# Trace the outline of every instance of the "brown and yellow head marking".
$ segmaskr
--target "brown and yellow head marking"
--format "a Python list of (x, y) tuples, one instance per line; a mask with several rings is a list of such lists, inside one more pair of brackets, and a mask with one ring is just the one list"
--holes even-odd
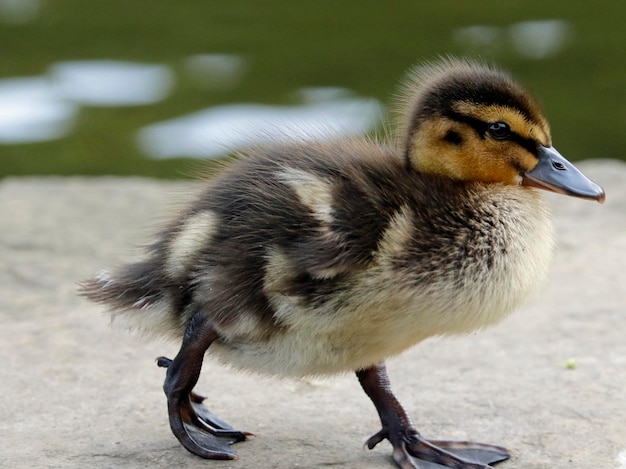
[(410, 76), (401, 95), (402, 108), (399, 114), (398, 139), (405, 153), (408, 164), (420, 171), (461, 180), (519, 184), (523, 173), (533, 168), (537, 163), (538, 145), (551, 146), (550, 128), (538, 104), (531, 95), (507, 74), (476, 62), (447, 59), (436, 63), (416, 69)]

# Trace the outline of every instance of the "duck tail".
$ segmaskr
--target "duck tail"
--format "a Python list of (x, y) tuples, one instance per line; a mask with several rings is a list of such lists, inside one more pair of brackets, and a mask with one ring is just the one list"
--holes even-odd
[(128, 265), (116, 271), (103, 270), (94, 277), (79, 283), (79, 295), (85, 297), (94, 302), (108, 306), (113, 322), (118, 323), (124, 327), (152, 335), (161, 335), (179, 337), (181, 333), (179, 320), (176, 313), (171, 296), (163, 289), (162, 285), (167, 284), (162, 277), (160, 266), (152, 260)]

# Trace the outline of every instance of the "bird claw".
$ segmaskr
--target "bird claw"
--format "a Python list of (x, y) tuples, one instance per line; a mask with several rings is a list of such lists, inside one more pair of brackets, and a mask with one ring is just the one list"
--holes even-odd
[(162, 356), (158, 357), (157, 356), (156, 362), (158, 367), (167, 368), (172, 364), (172, 359)]
[(366, 440), (365, 445), (369, 450), (373, 449), (373, 448), (385, 439), (388, 439), (388, 433), (389, 432), (384, 429), (383, 429), (373, 435)]

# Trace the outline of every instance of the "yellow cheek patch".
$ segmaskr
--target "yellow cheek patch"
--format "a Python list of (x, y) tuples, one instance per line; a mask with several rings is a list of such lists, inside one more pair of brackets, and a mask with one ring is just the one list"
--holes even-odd
[[(516, 185), (520, 183), (520, 168), (530, 170), (538, 163), (534, 156), (514, 142), (500, 141), (494, 141), (490, 139), (481, 139), (469, 125), (445, 118), (438, 118), (426, 121), (421, 124), (418, 132), (413, 136), (409, 146), (412, 150), (410, 156), (413, 166), (421, 172), (467, 181), (498, 182)], [(457, 133), (463, 140), (457, 145), (453, 144), (443, 138), (451, 131)]]
[(509, 125), (512, 131), (524, 138), (536, 140), (545, 146), (551, 146), (551, 141), (549, 127), (546, 120), (538, 113), (538, 123), (529, 122), (524, 115), (514, 108), (498, 105), (484, 105), (468, 102), (459, 101), (453, 105), (453, 109), (459, 113), (487, 123), (500, 121), (505, 122)]
[[(502, 148), (502, 142), (491, 142), (474, 138), (467, 143), (462, 150), (456, 156), (457, 166), (464, 176), (463, 180), (493, 183), (498, 182), (515, 185), (519, 184), (520, 180), (519, 171), (516, 166), (511, 164), (511, 160), (517, 160), (517, 155), (513, 155)], [(515, 149), (519, 152), (528, 153), (516, 147)], [(508, 158), (503, 155), (510, 155)]]
[(519, 150), (516, 156), (516, 160), (520, 168), (522, 168), (528, 171), (532, 170), (538, 163), (538, 158), (535, 156), (524, 150)]
[(464, 125), (445, 118), (427, 120), (421, 124), (418, 132), (412, 138), (408, 145), (411, 150), (410, 159), (415, 168), (425, 173), (441, 175), (457, 179), (463, 179), (463, 174), (459, 163), (461, 159), (459, 150), (443, 139), (448, 131), (457, 132), (463, 139), (462, 147), (468, 137), (466, 133), (473, 130)]

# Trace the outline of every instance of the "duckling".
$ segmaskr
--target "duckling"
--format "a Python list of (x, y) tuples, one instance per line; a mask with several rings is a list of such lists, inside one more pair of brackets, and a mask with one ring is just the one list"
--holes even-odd
[(522, 303), (546, 279), (553, 251), (553, 228), (548, 208), (537, 188), (603, 202), (606, 194), (554, 149), (547, 121), (535, 99), (506, 73), (471, 60), (444, 59), (413, 71), (400, 94), (397, 131), (387, 143), (364, 139), (275, 145), (249, 152), (221, 172), (186, 209), (161, 232), (143, 260), (103, 273), (82, 283), (82, 295), (109, 306), (114, 317), (140, 330), (181, 340), (181, 347), (175, 358), (158, 357), (157, 364), (167, 369), (164, 386), (172, 432), (187, 450), (206, 459), (234, 459), (232, 445), (249, 437), (210, 412), (194, 389), (207, 351), (229, 366), (270, 375), (298, 377), (354, 372), (379, 414), (382, 428), (365, 442), (370, 450), (386, 438), (392, 444), (394, 460), (401, 469), (417, 468), (421, 459), (452, 468), (477, 469), (509, 458), (509, 451), (499, 446), (468, 442), (434, 441), (422, 437), (392, 392), (384, 361), (431, 336), (463, 333), (495, 323)]

